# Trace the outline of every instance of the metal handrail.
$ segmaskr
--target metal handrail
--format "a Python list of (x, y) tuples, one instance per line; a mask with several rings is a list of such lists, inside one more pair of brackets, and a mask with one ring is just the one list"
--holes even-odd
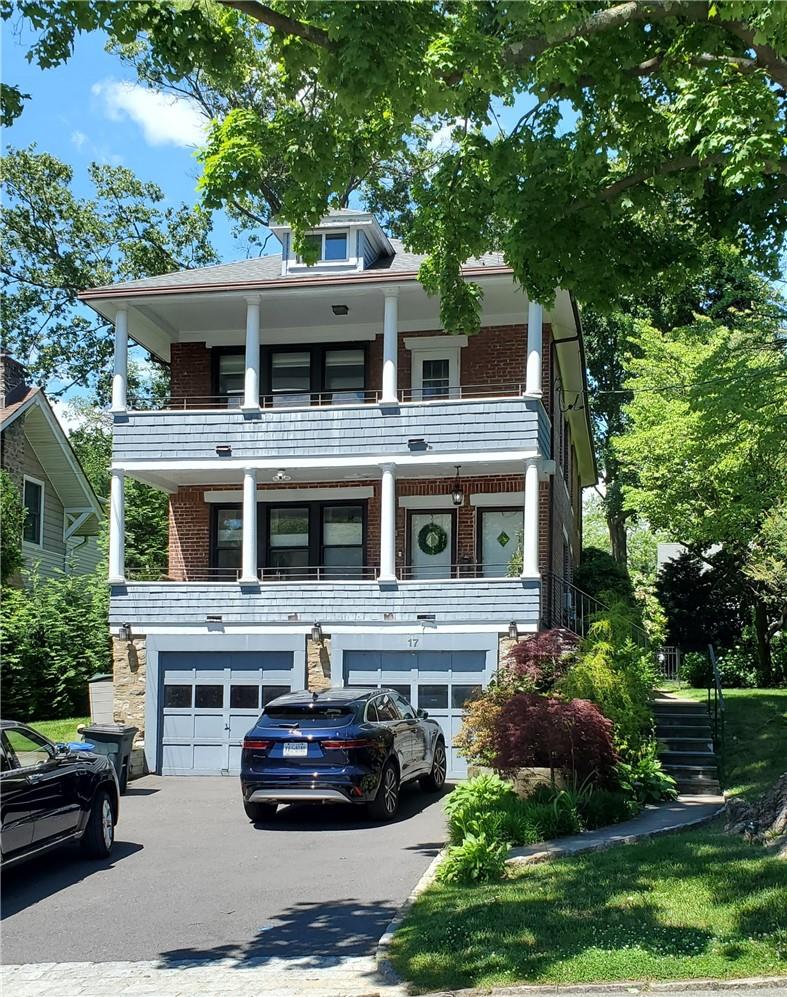
[(717, 659), (713, 645), (708, 643), (708, 654), (711, 667), (709, 672), (707, 696), (708, 700), (708, 709), (712, 724), (714, 750), (716, 754), (720, 782), (723, 782), (724, 751), (725, 743), (725, 706), (721, 680)]
[(519, 381), (464, 385), (448, 385), (441, 389), (442, 394), (431, 394), (429, 388), (399, 388), (398, 393), (399, 400), (404, 403), (426, 401), (447, 401), (471, 398), (504, 397), (517, 397), (525, 394), (525, 385)]
[[(610, 607), (579, 588), (555, 572), (545, 572), (542, 579), (542, 605), (541, 610), (542, 622), (545, 628), (558, 627), (569, 630), (581, 637), (586, 637), (592, 624), (599, 615), (610, 611)], [(646, 631), (635, 624), (627, 622), (626, 626), (633, 640), (644, 649), (650, 649), (650, 639)]]
[[(335, 581), (373, 581), (379, 579), (380, 565), (359, 566), (351, 569), (328, 565), (287, 568), (269, 567), (258, 568), (257, 577), (261, 582)], [(241, 569), (234, 567), (183, 566), (175, 564), (168, 570), (158, 570), (143, 566), (126, 566), (126, 578), (131, 581), (188, 582), (208, 582), (213, 581), (238, 582), (241, 577)], [(483, 565), (469, 559), (463, 561), (442, 565), (433, 574), (425, 573), (425, 566), (399, 563), (396, 567), (396, 577), (398, 581), (421, 580), (432, 581), (464, 579), (512, 580), (508, 574), (487, 574)]]

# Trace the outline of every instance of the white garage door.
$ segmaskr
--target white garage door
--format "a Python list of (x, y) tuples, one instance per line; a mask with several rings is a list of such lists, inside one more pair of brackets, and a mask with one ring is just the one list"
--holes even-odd
[(293, 689), (293, 652), (166, 652), (160, 654), (162, 685), (160, 696), (161, 712), (161, 770), (163, 775), (212, 775), (237, 773), (239, 769), (242, 740), (268, 701)]
[(479, 693), (485, 682), (485, 651), (415, 651), (344, 651), (344, 684), (351, 686), (383, 686), (393, 688), (407, 697), (414, 707), (426, 710), (430, 716), (439, 722), (445, 734), (449, 777), (462, 778), (466, 777), (467, 763), (453, 747), (453, 739), (461, 727), (464, 703)]

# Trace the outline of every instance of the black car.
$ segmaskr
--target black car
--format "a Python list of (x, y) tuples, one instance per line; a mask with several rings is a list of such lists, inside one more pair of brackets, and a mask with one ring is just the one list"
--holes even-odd
[(106, 857), (111, 851), (119, 810), (119, 791), (114, 767), (108, 758), (88, 751), (71, 751), (66, 745), (54, 744), (30, 727), (12, 721), (0, 721), (0, 805), (2, 860), (3, 868), (34, 856), (66, 842), (79, 840), (89, 855), (99, 858)]
[(268, 703), (253, 729), (245, 736), (241, 759), (241, 785), (246, 816), (255, 821), (271, 817), (280, 803), (305, 802), (366, 804), (375, 819), (392, 819), (398, 808), (400, 785), (417, 779), (424, 790), (438, 792), (446, 778), (446, 753), (444, 736), (439, 724), (423, 711), (415, 711), (401, 695), (390, 689), (339, 688), (320, 693), (304, 691), (284, 695)]

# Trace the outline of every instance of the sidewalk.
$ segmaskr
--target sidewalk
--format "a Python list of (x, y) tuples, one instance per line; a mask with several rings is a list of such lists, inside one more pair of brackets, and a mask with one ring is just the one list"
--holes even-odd
[(510, 851), (508, 862), (516, 864), (533, 863), (585, 852), (598, 851), (698, 825), (709, 821), (723, 809), (725, 801), (723, 796), (680, 796), (676, 800), (656, 806), (649, 806), (637, 817), (617, 825), (534, 845), (514, 848)]

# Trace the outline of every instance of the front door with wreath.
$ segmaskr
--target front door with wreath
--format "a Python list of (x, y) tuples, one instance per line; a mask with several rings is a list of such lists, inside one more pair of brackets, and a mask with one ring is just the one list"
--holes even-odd
[(415, 578), (450, 578), (453, 556), (453, 516), (451, 512), (439, 512), (412, 512), (410, 518), (410, 546), (411, 576)]

